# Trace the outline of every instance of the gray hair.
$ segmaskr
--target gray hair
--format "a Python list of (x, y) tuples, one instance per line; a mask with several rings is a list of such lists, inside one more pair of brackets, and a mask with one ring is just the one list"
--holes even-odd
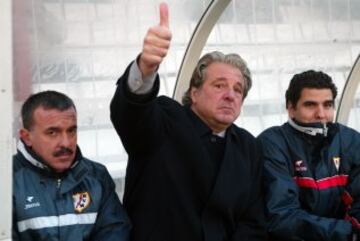
[(200, 59), (194, 71), (190, 81), (190, 85), (188, 89), (183, 96), (182, 101), (183, 105), (192, 104), (192, 100), (190, 94), (192, 86), (193, 87), (197, 88), (201, 87), (205, 80), (206, 76), (206, 70), (209, 65), (215, 62), (228, 64), (240, 70), (244, 78), (245, 82), (243, 100), (245, 98), (252, 85), (252, 80), (250, 71), (247, 66), (246, 62), (237, 54), (228, 54), (226, 55), (219, 51), (215, 51), (206, 54)]

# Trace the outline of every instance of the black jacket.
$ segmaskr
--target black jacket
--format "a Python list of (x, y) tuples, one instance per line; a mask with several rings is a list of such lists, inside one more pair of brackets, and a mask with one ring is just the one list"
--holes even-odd
[(227, 129), (224, 157), (214, 175), (211, 158), (201, 139), (207, 127), (192, 113), (189, 107), (184, 107), (168, 97), (156, 97), (159, 87), (159, 79), (157, 78), (152, 92), (147, 95), (136, 95), (129, 92), (127, 82), (129, 66), (124, 75), (119, 79), (117, 89), (111, 104), (111, 119), (129, 156), (125, 185), (124, 204), (133, 223), (132, 241), (187, 241), (264, 240), (263, 219), (263, 207), (261, 187), (261, 168), (260, 159), (254, 137), (244, 130), (233, 125)]

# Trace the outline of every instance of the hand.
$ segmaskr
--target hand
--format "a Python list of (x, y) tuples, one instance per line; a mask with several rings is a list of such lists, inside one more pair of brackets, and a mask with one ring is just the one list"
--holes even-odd
[(167, 54), (170, 44), (172, 34), (169, 28), (168, 7), (166, 3), (161, 3), (159, 8), (160, 12), (160, 21), (159, 25), (154, 26), (149, 29), (144, 39), (143, 47), (141, 55), (139, 61), (139, 67), (142, 74), (143, 79), (155, 72), (161, 63), (163, 59)]

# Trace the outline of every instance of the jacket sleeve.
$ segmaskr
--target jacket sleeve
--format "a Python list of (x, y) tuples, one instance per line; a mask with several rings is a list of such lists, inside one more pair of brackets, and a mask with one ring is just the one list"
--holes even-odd
[(345, 157), (349, 166), (343, 168), (349, 169), (349, 174), (348, 183), (346, 187), (346, 190), (342, 198), (347, 210), (346, 214), (345, 219), (351, 222), (353, 226), (353, 230), (357, 233), (358, 239), (360, 241), (360, 152), (358, 151), (360, 148), (360, 135), (358, 132), (347, 129), (353, 133), (347, 134), (342, 137), (347, 139), (347, 143), (351, 144), (343, 149), (346, 149), (345, 153)]
[(253, 154), (252, 162), (255, 164), (254, 173), (252, 177), (252, 189), (251, 198), (248, 203), (250, 204), (247, 208), (246, 212), (238, 223), (236, 230), (230, 241), (262, 241), (267, 240), (267, 236), (265, 224), (264, 211), (264, 199), (263, 194), (264, 194), (262, 178), (263, 180), (263, 167), (258, 150), (252, 150)]
[(99, 178), (102, 182), (103, 193), (101, 201), (102, 201), (101, 206), (98, 212), (96, 223), (91, 235), (91, 241), (128, 241), (129, 239), (131, 224), (126, 212), (121, 203), (115, 191), (115, 185), (110, 175), (107, 170), (103, 170)]
[(19, 238), (19, 234), (17, 225), (17, 221), (16, 208), (14, 208), (15, 206), (14, 195), (13, 197), (13, 201), (12, 218), (12, 241), (17, 241), (21, 238)]
[(129, 155), (135, 155), (139, 154), (139, 150), (144, 154), (153, 150), (159, 144), (158, 140), (160, 140), (163, 128), (161, 109), (157, 103), (157, 96), (159, 89), (159, 77), (157, 74), (152, 91), (147, 94), (135, 94), (130, 91), (127, 83), (128, 81), (129, 73), (132, 63), (127, 68), (124, 74), (119, 79), (117, 83), (117, 88), (110, 105), (110, 112), (111, 120), (126, 150)]
[(274, 136), (263, 134), (259, 138), (263, 148), (264, 170), (264, 180), (266, 196), (265, 197), (268, 228), (269, 234), (272, 236), (281, 238), (285, 240), (299, 240), (314, 241), (323, 240), (330, 241), (334, 240), (339, 241), (349, 241), (352, 233), (351, 224), (347, 221), (313, 215), (302, 209), (299, 200), (299, 191), (298, 187), (294, 181), (287, 160), (288, 156), (286, 144), (281, 142), (280, 138), (276, 144)]

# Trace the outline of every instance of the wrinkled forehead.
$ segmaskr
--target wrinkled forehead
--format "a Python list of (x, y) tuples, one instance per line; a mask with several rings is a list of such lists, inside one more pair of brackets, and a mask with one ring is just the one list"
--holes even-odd
[(210, 64), (207, 68), (205, 72), (205, 81), (209, 79), (212, 80), (231, 80), (235, 82), (241, 83), (243, 86), (244, 82), (244, 77), (240, 69), (232, 64), (220, 62), (215, 62)]
[(33, 120), (33, 125), (39, 124), (49, 126), (58, 124), (64, 122), (69, 123), (69, 125), (72, 125), (72, 122), (76, 124), (77, 120), (77, 114), (75, 108), (71, 107), (67, 109), (63, 110), (61, 110), (54, 108), (45, 108), (41, 106), (35, 109), (32, 120)]

